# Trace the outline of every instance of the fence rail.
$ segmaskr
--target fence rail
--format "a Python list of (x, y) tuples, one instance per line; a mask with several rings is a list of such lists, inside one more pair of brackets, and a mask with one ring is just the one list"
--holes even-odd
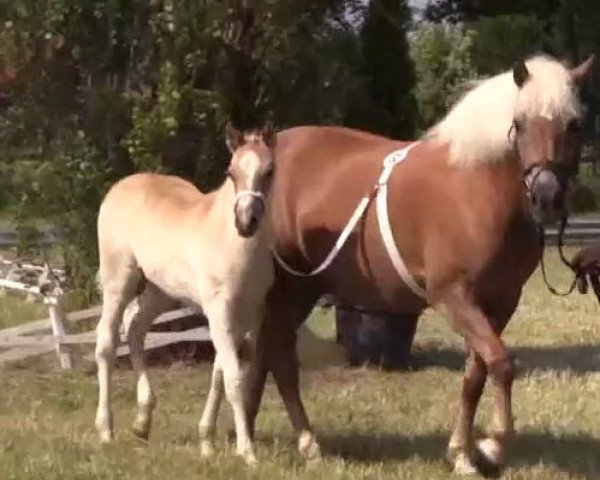
[[(31, 296), (47, 305), (49, 315), (47, 319), (30, 322), (19, 326), (0, 330), (0, 363), (25, 359), (32, 356), (56, 352), (62, 369), (70, 369), (74, 366), (70, 348), (74, 345), (93, 345), (96, 341), (95, 332), (89, 331), (73, 334), (68, 333), (79, 323), (96, 319), (100, 316), (101, 307), (94, 307), (65, 315), (62, 305), (64, 272), (46, 265), (42, 266), (8, 261), (0, 258), (0, 288)], [(157, 348), (181, 342), (209, 342), (210, 338), (208, 327), (203, 326), (181, 331), (151, 332), (146, 336), (145, 350)], [(169, 311), (158, 317), (152, 325), (159, 325), (187, 318), (199, 312), (189, 307)], [(121, 343), (117, 350), (117, 356), (129, 355), (129, 349), (126, 343), (126, 335), (122, 328), (119, 335)]]

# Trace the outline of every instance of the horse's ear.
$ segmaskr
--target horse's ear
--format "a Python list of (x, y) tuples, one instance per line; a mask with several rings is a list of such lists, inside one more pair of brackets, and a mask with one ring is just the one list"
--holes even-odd
[(274, 148), (276, 145), (276, 132), (275, 132), (271, 121), (267, 121), (261, 130), (261, 137), (264, 143), (270, 148)]
[(588, 57), (588, 59), (578, 66), (574, 68), (570, 71), (572, 77), (575, 83), (581, 86), (586, 83), (589, 79), (593, 71), (595, 62), (595, 55), (593, 54)]
[(234, 128), (230, 121), (225, 125), (225, 138), (227, 146), (229, 150), (232, 155), (244, 142), (244, 136), (241, 132)]
[(517, 86), (520, 88), (524, 85), (529, 78), (530, 74), (523, 60), (514, 63), (513, 68), (513, 78)]

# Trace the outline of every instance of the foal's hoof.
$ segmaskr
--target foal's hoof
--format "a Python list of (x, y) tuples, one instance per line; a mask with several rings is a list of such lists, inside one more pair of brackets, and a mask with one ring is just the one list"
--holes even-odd
[(474, 475), (479, 473), (478, 469), (473, 463), (471, 459), (468, 454), (464, 452), (459, 452), (455, 457), (453, 463), (453, 472), (458, 475), (464, 476), (469, 475)]
[(321, 457), (321, 453), (320, 446), (317, 441), (315, 434), (311, 432), (304, 432), (299, 436), (298, 443), (298, 450), (301, 456), (308, 461), (318, 461)]
[(480, 474), (487, 478), (495, 478), (499, 477), (502, 471), (505, 461), (502, 447), (496, 438), (486, 438), (477, 442), (473, 457), (474, 462)]
[(254, 467), (258, 465), (257, 457), (253, 451), (248, 452), (248, 451), (241, 455), (245, 462), (249, 467)]
[(114, 436), (111, 430), (99, 430), (98, 434), (100, 442), (104, 444), (108, 444), (112, 442), (114, 438)]
[(205, 440), (201, 440), (200, 447), (200, 453), (201, 457), (205, 458), (209, 458), (213, 456), (215, 452), (214, 447), (213, 441), (204, 439)]
[(133, 423), (132, 430), (133, 434), (140, 440), (145, 441), (143, 442), (148, 442), (150, 431), (150, 427), (147, 425), (142, 424), (137, 421)]

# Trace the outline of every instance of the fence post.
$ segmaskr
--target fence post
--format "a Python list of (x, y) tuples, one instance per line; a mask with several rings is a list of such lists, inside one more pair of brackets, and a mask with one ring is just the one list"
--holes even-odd
[(48, 306), (50, 320), (53, 334), (56, 339), (56, 350), (59, 360), (61, 368), (69, 371), (73, 366), (72, 357), (67, 346), (61, 345), (59, 337), (66, 335), (65, 321), (66, 319), (64, 311), (62, 307), (62, 295), (57, 295), (48, 296), (43, 300)]

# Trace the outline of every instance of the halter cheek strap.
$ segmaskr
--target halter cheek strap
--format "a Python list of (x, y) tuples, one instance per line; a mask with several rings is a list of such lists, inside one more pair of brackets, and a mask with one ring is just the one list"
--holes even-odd
[(244, 197), (249, 196), (257, 199), (261, 202), (263, 209), (266, 207), (266, 198), (264, 194), (260, 192), (253, 190), (241, 190), (236, 193), (234, 202), (234, 206), (237, 206), (238, 202)]

